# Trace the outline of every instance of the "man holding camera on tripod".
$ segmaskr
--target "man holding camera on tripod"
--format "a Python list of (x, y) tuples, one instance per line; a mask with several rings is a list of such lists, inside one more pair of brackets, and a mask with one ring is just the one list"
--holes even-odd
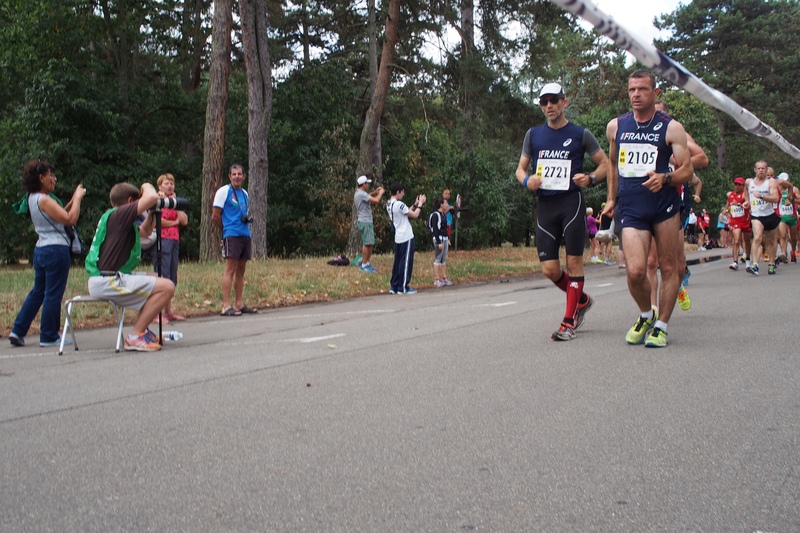
[[(226, 262), (222, 280), (223, 304), (221, 316), (239, 316), (244, 313), (254, 313), (258, 311), (243, 304), (243, 292), (246, 263), (252, 256), (251, 234), (249, 225), (252, 221), (249, 211), (249, 197), (247, 192), (242, 186), (245, 176), (242, 166), (238, 164), (230, 166), (229, 175), (230, 185), (225, 185), (216, 192), (212, 210), (212, 223), (223, 231), (222, 254)], [(234, 290), (234, 305), (230, 304), (230, 294), (232, 285)]]
[(109, 194), (112, 208), (101, 217), (85, 262), (86, 269), (90, 277), (88, 283), (89, 293), (92, 297), (110, 300), (121, 306), (139, 311), (131, 333), (125, 338), (124, 349), (128, 351), (156, 351), (162, 349), (156, 337), (147, 327), (174, 294), (175, 286), (171, 279), (158, 277), (153, 273), (131, 274), (141, 260), (141, 246), (140, 237), (151, 235), (155, 218), (151, 212), (140, 226), (136, 226), (138, 216), (156, 206), (159, 196), (154, 187), (146, 182), (140, 189), (129, 183), (119, 183), (113, 186)]

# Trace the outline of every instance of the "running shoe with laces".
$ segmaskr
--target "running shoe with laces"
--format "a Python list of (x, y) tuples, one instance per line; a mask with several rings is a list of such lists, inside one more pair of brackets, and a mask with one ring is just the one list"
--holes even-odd
[(576, 335), (574, 328), (570, 325), (566, 323), (562, 322), (558, 330), (551, 335), (551, 339), (557, 341), (566, 341), (574, 339)]
[(440, 288), (444, 286), (444, 285), (442, 281), (437, 279), (437, 280), (434, 281), (434, 286), (438, 288)]
[(776, 262), (782, 262), (786, 264), (790, 263), (788, 258), (785, 254), (781, 254), (777, 256)]
[(418, 291), (412, 288), (408, 288), (408, 289), (404, 291), (404, 294), (416, 294), (417, 292)]
[(25, 337), (21, 337), (12, 332), (12, 333), (9, 334), (9, 340), (11, 345), (17, 347), (21, 347), (25, 346)]
[(147, 328), (144, 333), (150, 343), (151, 342), (158, 343), (158, 335), (148, 328)]
[(454, 285), (454, 282), (446, 278), (442, 280), (442, 285), (445, 286), (450, 286)]
[(661, 329), (662, 328), (655, 327), (647, 337), (645, 344), (646, 347), (653, 347), (658, 348), (667, 346), (667, 332)]
[(615, 264), (613, 260), (610, 258), (606, 258), (603, 262), (605, 265), (612, 266)]
[(626, 335), (626, 340), (629, 344), (636, 345), (640, 344), (644, 341), (648, 331), (652, 328), (658, 317), (658, 313), (653, 308), (653, 316), (650, 320), (640, 316), (635, 323), (629, 330)]
[(739, 262), (734, 261), (730, 266), (729, 264), (729, 269), (733, 270), (734, 271), (738, 271), (739, 268), (738, 263)]
[(768, 267), (768, 275), (772, 275), (776, 274), (776, 265), (774, 264), (769, 264)]
[(691, 301), (689, 297), (688, 292), (685, 287), (682, 287), (677, 296), (677, 300), (680, 308), (684, 311), (688, 311), (691, 306)]
[(574, 329), (576, 330), (581, 327), (585, 320), (585, 315), (588, 311), (593, 305), (594, 301), (592, 297), (587, 294), (587, 301), (583, 304), (578, 304), (576, 316)]
[(124, 343), (124, 350), (129, 351), (133, 351), (152, 352), (161, 350), (161, 346), (156, 342), (152, 342), (149, 338), (147, 332), (144, 332), (131, 340), (131, 336), (126, 336)]
[(753, 265), (746, 267), (746, 272), (747, 272), (756, 276), (760, 275), (759, 274), (759, 269), (758, 264), (751, 264)]

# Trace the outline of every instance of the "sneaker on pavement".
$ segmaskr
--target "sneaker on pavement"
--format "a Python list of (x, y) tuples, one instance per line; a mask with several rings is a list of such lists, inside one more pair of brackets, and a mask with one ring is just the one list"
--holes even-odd
[[(161, 319), (161, 323), (165, 325), (169, 324), (170, 320), (167, 315), (163, 315), (162, 313)], [(157, 315), (153, 320), (152, 324), (158, 324), (159, 322), (159, 316)]]
[(594, 301), (592, 297), (587, 294), (587, 301), (583, 304), (578, 304), (576, 316), (574, 329), (576, 330), (580, 328), (583, 324), (585, 320), (585, 316), (588, 311), (593, 305)]
[(150, 341), (147, 331), (132, 339), (129, 335), (125, 337), (124, 344), (124, 350), (129, 351), (136, 351), (149, 352), (161, 350), (161, 346), (156, 342)]
[(396, 294), (396, 291), (390, 288), (389, 290), (389, 294), (393, 294), (392, 295)]
[(759, 269), (758, 264), (754, 264), (746, 268), (746, 272), (758, 276), (759, 274)]
[[(57, 340), (53, 341), (40, 341), (39, 344), (40, 347), (59, 347), (61, 343), (61, 339), (60, 336)], [(67, 337), (64, 341), (64, 345), (67, 346), (72, 345), (72, 340)]]
[(789, 263), (789, 259), (788, 258), (785, 254), (781, 254), (777, 256), (776, 262), (782, 262), (787, 264)]
[(434, 286), (438, 288), (440, 288), (444, 286), (444, 285), (442, 281), (437, 279), (437, 280), (434, 281)]
[(739, 269), (738, 262), (734, 261), (730, 266), (729, 264), (729, 269), (736, 271)]
[(768, 275), (772, 275), (776, 274), (776, 265), (774, 264), (769, 264), (768, 267)]
[(25, 337), (20, 337), (14, 333), (13, 332), (9, 334), (9, 340), (11, 345), (17, 347), (21, 347), (25, 346)]
[(635, 323), (626, 334), (626, 340), (629, 344), (636, 345), (640, 344), (644, 341), (648, 331), (652, 328), (658, 317), (658, 313), (653, 309), (654, 316), (650, 320), (640, 316)]
[(793, 252), (791, 253), (791, 257), (790, 261), (793, 263), (796, 263), (797, 261), (797, 256), (795, 252)]
[(688, 292), (685, 287), (682, 287), (677, 296), (677, 300), (681, 309), (685, 311), (689, 310), (691, 306), (691, 301), (689, 297)]
[(145, 335), (149, 342), (158, 343), (158, 335), (156, 335), (153, 331), (148, 328), (145, 331)]
[(746, 264), (746, 263), (748, 259), (747, 255), (743, 254), (740, 257), (740, 262), (744, 264)]
[(575, 331), (571, 325), (562, 322), (558, 330), (551, 335), (552, 340), (559, 341), (566, 341), (574, 339), (576, 335)]
[(454, 285), (454, 282), (446, 278), (442, 281), (443, 286), (450, 286)]
[(613, 260), (609, 258), (606, 258), (603, 262), (605, 265), (612, 266), (615, 264)]
[(169, 320), (172, 321), (185, 321), (187, 317), (174, 313), (170, 313), (166, 315)]
[(652, 329), (651, 333), (647, 337), (645, 344), (646, 347), (653, 347), (658, 348), (667, 346), (667, 332), (657, 327)]
[(418, 291), (412, 288), (408, 288), (408, 289), (404, 291), (404, 294), (416, 294), (417, 292)]

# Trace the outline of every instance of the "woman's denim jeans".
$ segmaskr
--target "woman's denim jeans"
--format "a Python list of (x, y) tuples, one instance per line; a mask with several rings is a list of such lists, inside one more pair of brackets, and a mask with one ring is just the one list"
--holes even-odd
[(60, 338), (61, 304), (68, 278), (71, 262), (70, 250), (68, 246), (53, 245), (35, 248), (33, 262), (35, 275), (33, 288), (28, 295), (15, 321), (12, 332), (20, 337), (26, 336), (31, 324), (40, 308), (42, 309), (40, 327), (40, 342), (54, 342)]

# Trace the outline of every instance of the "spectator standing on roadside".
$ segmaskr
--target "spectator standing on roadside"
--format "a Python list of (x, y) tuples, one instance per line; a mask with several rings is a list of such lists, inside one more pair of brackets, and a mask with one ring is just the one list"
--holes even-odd
[[(186, 212), (173, 209), (161, 208), (162, 227), (161, 234), (161, 276), (169, 278), (177, 288), (178, 280), (178, 270), (180, 250), (179, 244), (180, 234), (180, 227), (188, 225), (188, 218)], [(171, 173), (160, 175), (157, 181), (160, 197), (173, 199), (177, 198), (175, 191), (175, 178)], [(172, 312), (171, 304), (172, 298), (169, 299), (161, 316), (162, 324), (167, 324), (172, 321), (184, 321), (186, 317)], [(152, 246), (150, 249), (155, 272), (158, 272), (158, 254), (156, 246)], [(153, 322), (158, 323), (158, 315)]]
[[(215, 194), (212, 211), (212, 223), (223, 232), (222, 253), (225, 263), (222, 281), (223, 303), (221, 316), (239, 316), (244, 313), (249, 314), (258, 311), (243, 304), (244, 277), (247, 263), (252, 257), (252, 245), (250, 229), (249, 198), (247, 191), (242, 186), (246, 177), (242, 165), (234, 164), (229, 169), (230, 184), (222, 186)], [(231, 286), (234, 291), (234, 301), (232, 306), (230, 298)]]
[(444, 189), (442, 197), (444, 201), (446, 208), (445, 207), (447, 230), (446, 228), (448, 240), (451, 236), (453, 223), (453, 212), (456, 212), (457, 207), (450, 204), (451, 191), (448, 189)]
[(720, 212), (718, 216), (717, 228), (720, 235), (720, 240), (719, 245), (722, 247), (728, 247), (728, 224), (729, 216), (725, 208), (723, 207)]
[(692, 207), (690, 208), (686, 224), (686, 232), (689, 243), (698, 243), (697, 232), (698, 218)]
[(418, 218), (421, 214), (426, 198), (425, 194), (417, 196), (415, 202), (410, 208), (402, 201), (405, 194), (405, 187), (399, 183), (395, 183), (390, 188), (391, 198), (387, 203), (386, 208), (393, 226), (395, 236), (394, 259), (389, 294), (415, 294), (417, 291), (409, 286), (413, 271), (413, 264), (415, 249), (414, 233), (409, 220)]
[(15, 319), (9, 339), (12, 346), (23, 346), (30, 326), (41, 307), (39, 343), (41, 347), (58, 346), (61, 340), (59, 333), (61, 313), (61, 303), (67, 284), (71, 262), (71, 240), (65, 228), (76, 224), (80, 215), (81, 202), (87, 191), (80, 183), (76, 188), (71, 199), (65, 207), (51, 194), (55, 190), (57, 179), (54, 167), (45, 160), (36, 159), (27, 161), (23, 168), (22, 183), (27, 194), (23, 199), (17, 212), (21, 214), (27, 211), (33, 224), (38, 238), (33, 254), (34, 283)]
[(603, 263), (610, 266), (615, 263), (611, 257), (614, 231), (614, 220), (615, 210), (611, 214), (603, 212), (607, 203), (603, 202), (601, 205), (601, 212), (598, 223), (599, 225), (598, 231), (595, 237), (599, 245), (601, 252), (604, 257)]
[(362, 240), (362, 256), (360, 268), (363, 271), (372, 274), (378, 271), (370, 263), (373, 248), (375, 241), (372, 205), (379, 203), (384, 193), (383, 187), (379, 187), (371, 193), (367, 192), (372, 181), (362, 174), (357, 180), (357, 188), (354, 195), (354, 201), (357, 212), (357, 227), (360, 233)]
[(447, 229), (446, 216), (447, 206), (444, 198), (437, 198), (433, 204), (433, 210), (428, 219), (428, 226), (433, 237), (434, 257), (433, 269), (434, 273), (434, 286), (439, 287), (450, 286), (454, 283), (448, 279), (446, 263), (449, 246), (449, 239), (447, 233)]
[(587, 235), (590, 245), (590, 262), (594, 264), (603, 262), (599, 258), (599, 244), (595, 237), (598, 230), (598, 219), (593, 216), (594, 215), (593, 208), (587, 206), (586, 211), (586, 223)]

